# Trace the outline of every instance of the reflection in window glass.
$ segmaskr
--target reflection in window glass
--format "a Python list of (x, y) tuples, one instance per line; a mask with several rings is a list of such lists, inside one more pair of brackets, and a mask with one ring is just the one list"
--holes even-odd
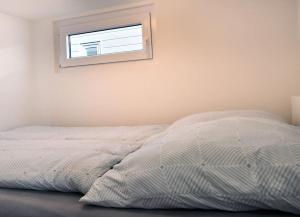
[(110, 54), (126, 52), (143, 50), (143, 30), (142, 25), (133, 25), (135, 26), (124, 27), (98, 31), (69, 35), (69, 58), (86, 57), (103, 55)]

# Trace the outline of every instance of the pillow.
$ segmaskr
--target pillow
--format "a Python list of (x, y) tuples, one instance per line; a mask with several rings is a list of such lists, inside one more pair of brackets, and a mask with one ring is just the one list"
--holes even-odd
[(86, 193), (97, 178), (103, 175), (106, 171), (110, 170), (112, 166), (120, 162), (125, 156), (139, 148), (142, 143), (124, 142), (118, 142), (107, 140), (0, 140), (0, 187), (5, 188), (16, 188), (42, 190), (53, 190), (67, 192), (77, 192)]
[(228, 117), (254, 117), (268, 119), (280, 122), (282, 122), (286, 123), (286, 121), (282, 118), (274, 114), (262, 111), (248, 110), (235, 110), (231, 111), (221, 111), (207, 112), (195, 114), (188, 116), (184, 118), (180, 119), (172, 124), (169, 128), (170, 129), (174, 129), (179, 127), (183, 127), (187, 125), (195, 124), (196, 123), (210, 121)]
[(300, 132), (299, 128), (268, 119), (254, 118), (232, 117), (213, 121), (200, 123), (180, 128), (173, 131), (164, 132), (150, 139), (138, 150), (130, 154), (119, 164), (95, 181), (88, 193), (82, 198), (80, 202), (108, 207), (157, 209), (184, 208), (217, 209), (231, 211), (246, 211), (260, 209), (275, 209), (300, 214)]

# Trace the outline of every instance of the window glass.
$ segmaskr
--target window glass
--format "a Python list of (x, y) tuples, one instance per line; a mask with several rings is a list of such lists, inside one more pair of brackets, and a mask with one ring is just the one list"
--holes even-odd
[(68, 37), (69, 51), (69, 58), (87, 57), (127, 52), (143, 50), (143, 26), (141, 24), (137, 25), (110, 29), (91, 32), (75, 34)]

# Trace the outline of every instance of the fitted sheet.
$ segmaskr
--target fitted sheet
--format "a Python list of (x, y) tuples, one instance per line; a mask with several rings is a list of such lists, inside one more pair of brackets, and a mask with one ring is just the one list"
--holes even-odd
[(237, 213), (218, 211), (190, 210), (149, 210), (127, 209), (104, 208), (93, 206), (87, 206), (77, 202), (81, 196), (80, 194), (72, 193), (47, 192), (41, 191), (6, 189), (0, 189), (0, 216), (11, 217), (90, 217), (182, 217), (257, 217), (264, 217), (268, 216), (277, 217), (290, 217), (297, 216), (292, 214), (279, 212), (267, 211), (245, 212)]

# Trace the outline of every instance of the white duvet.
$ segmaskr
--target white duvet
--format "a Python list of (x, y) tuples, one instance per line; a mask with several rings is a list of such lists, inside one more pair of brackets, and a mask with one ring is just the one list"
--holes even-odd
[(143, 140), (165, 129), (165, 126), (143, 126), (139, 127), (96, 128), (64, 128), (42, 127), (28, 127), (0, 133), (0, 174), (0, 187), (45, 190), (54, 190), (66, 192), (79, 192), (86, 193), (95, 180), (122, 160), (126, 156), (140, 147)]
[(229, 117), (183, 125), (179, 127), (171, 127), (166, 131), (148, 140), (140, 149), (129, 155), (120, 163), (101, 177), (97, 179), (89, 191), (81, 200), (83, 202), (103, 206), (111, 207), (155, 209), (182, 208), (216, 209), (232, 211), (246, 211), (260, 209), (273, 209), (300, 214), (300, 128), (289, 125), (285, 123), (264, 118), (228, 116)]
[(232, 111), (230, 112), (216, 112), (193, 115), (178, 121), (168, 127), (162, 125), (130, 127), (78, 128), (48, 127), (28, 127), (0, 133), (0, 187), (15, 188), (80, 192), (87, 194), (80, 200), (85, 203), (111, 207), (130, 207), (151, 209), (156, 208), (187, 208), (218, 209), (234, 211), (240, 211), (260, 209), (275, 209), (300, 214), (300, 128), (289, 125), (279, 118), (268, 113), (253, 111)]

